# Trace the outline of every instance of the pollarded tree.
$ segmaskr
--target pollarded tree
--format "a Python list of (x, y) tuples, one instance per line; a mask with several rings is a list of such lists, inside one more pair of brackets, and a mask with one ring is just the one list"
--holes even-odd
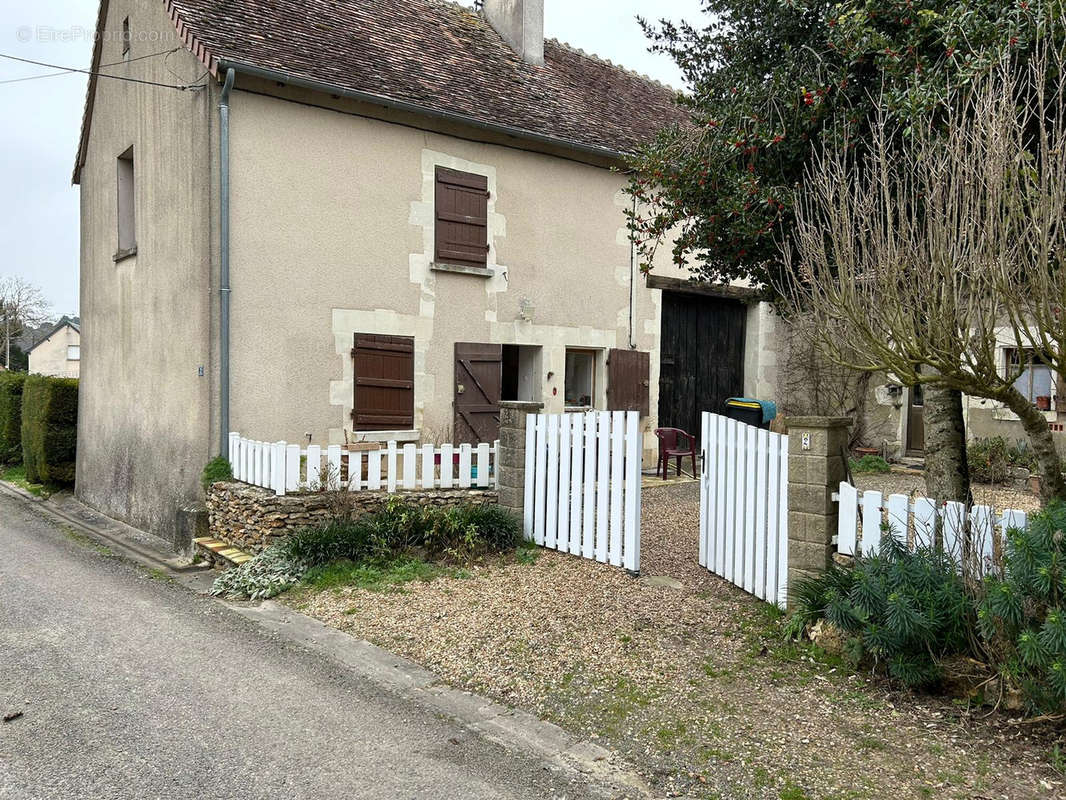
[(49, 306), (39, 288), (20, 277), (0, 277), (0, 350), (4, 355), (4, 364), (7, 369), (12, 369), (12, 356), (11, 351), (14, 340), (21, 336), (26, 328), (42, 324), (47, 319)]
[(913, 124), (908, 136), (899, 136), (898, 123), (883, 115), (874, 126), (868, 148), (858, 153), (847, 148), (823, 151), (813, 162), (795, 208), (795, 233), (785, 250), (785, 277), (781, 284), (792, 312), (811, 316), (820, 323), (820, 350), (833, 361), (864, 371), (884, 371), (905, 382), (954, 390), (999, 402), (1019, 416), (1042, 472), (1043, 499), (1066, 498), (1062, 461), (1055, 447), (1047, 419), (1015, 385), (1029, 359), (1003, 359), (1004, 348), (1028, 354), (1060, 374), (1066, 373), (1066, 142), (1066, 56), (1056, 43), (1047, 38), (1024, 63), (1006, 56), (992, 72), (951, 93), (942, 123)]

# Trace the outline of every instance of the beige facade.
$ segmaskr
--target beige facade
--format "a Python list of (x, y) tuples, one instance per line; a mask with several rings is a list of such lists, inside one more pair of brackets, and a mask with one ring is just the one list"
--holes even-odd
[[(456, 342), (522, 345), (520, 392), (552, 412), (563, 411), (567, 349), (592, 352), (592, 406), (607, 408), (607, 353), (616, 348), (650, 353), (649, 415), (642, 419), (646, 456), (654, 466), (662, 292), (648, 287), (637, 267), (626, 227), (625, 178), (599, 157), (307, 91), (239, 75), (230, 99), (231, 431), (267, 441), (338, 443), (353, 439), (452, 441)], [(182, 49), (167, 60), (139, 62), (137, 77), (167, 83), (207, 83), (207, 88), (188, 92), (109, 81), (98, 82), (81, 174), (83, 331), (86, 339), (79, 435), (78, 495), (86, 502), (135, 525), (169, 536), (175, 509), (199, 498), (198, 474), (219, 443), (219, 85)], [(354, 432), (352, 340), (357, 333), (411, 336), (414, 340), (414, 424), (412, 430)], [(489, 183), (487, 275), (444, 271), (434, 264), (434, 171), (439, 166), (484, 175)], [(774, 321), (764, 305), (747, 309), (744, 389), (749, 394), (772, 397)], [(112, 31), (129, 15), (132, 29), (155, 31), (154, 50), (173, 39), (173, 24), (153, 0), (111, 0), (105, 26)], [(119, 254), (118, 158), (133, 150), (136, 252)], [(102, 62), (122, 61), (120, 39), (103, 42)], [(664, 247), (655, 274), (680, 275)]]
[[(213, 296), (211, 195), (213, 183), (213, 122), (217, 100), (210, 89), (184, 91), (115, 80), (99, 80), (94, 93), (90, 129), (80, 173), (82, 358), (76, 491), (80, 500), (126, 522), (169, 537), (177, 506), (199, 499), (199, 473), (210, 455), (213, 369), (211, 346), (216, 336), (210, 309)], [(152, 0), (109, 0), (102, 26), (100, 62), (112, 73), (165, 84), (196, 83), (204, 68), (183, 48), (164, 58), (147, 58), (125, 64), (120, 30), (125, 17), (131, 19), (130, 59), (157, 53), (181, 45), (163, 4)], [(118, 259), (118, 158), (133, 147), (136, 251)]]
[(28, 357), (28, 371), (33, 374), (70, 378), (78, 378), (80, 373), (80, 333), (74, 325), (64, 324), (34, 346)]

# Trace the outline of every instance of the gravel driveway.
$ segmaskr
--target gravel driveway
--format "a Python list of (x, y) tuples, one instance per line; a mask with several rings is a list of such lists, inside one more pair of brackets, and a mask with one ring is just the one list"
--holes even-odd
[[(664, 794), (677, 796), (745, 798), (1037, 798), (1066, 797), (1064, 777), (1047, 766), (1054, 735), (1039, 726), (1013, 725), (1006, 717), (895, 691), (814, 660), (808, 647), (783, 641), (775, 611), (699, 567), (697, 563), (698, 487), (692, 484), (644, 490), (641, 579), (635, 580), (619, 569), (542, 550), (532, 565), (514, 559), (472, 568), (471, 577), (412, 584), (403, 593), (377, 594), (351, 589), (292, 594), (287, 601), (328, 623), (425, 664), (448, 681), (533, 712), (622, 753)], [(651, 575), (679, 580), (681, 590), (649, 581)]]

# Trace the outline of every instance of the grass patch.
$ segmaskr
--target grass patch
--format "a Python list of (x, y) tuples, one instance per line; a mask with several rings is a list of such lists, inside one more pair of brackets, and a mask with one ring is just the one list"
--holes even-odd
[(405, 556), (401, 556), (392, 559), (362, 562), (344, 560), (313, 568), (306, 573), (303, 580), (304, 585), (315, 590), (326, 590), (351, 587), (374, 592), (402, 592), (405, 584), (417, 581), (427, 582), (443, 576), (458, 578), (470, 577), (468, 572)]
[(26, 475), (26, 470), (24, 465), (19, 465), (6, 468), (0, 473), (0, 479), (13, 484), (38, 497), (45, 498), (49, 497), (54, 491), (53, 489), (44, 484), (28, 482)]

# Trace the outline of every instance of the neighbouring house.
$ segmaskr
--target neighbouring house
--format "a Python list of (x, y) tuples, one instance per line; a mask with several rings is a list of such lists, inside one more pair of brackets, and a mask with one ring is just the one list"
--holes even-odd
[(40, 336), (27, 352), (28, 360), (28, 372), (56, 377), (79, 378), (80, 370), (80, 318), (64, 316), (47, 331)]
[(227, 430), (265, 441), (336, 443), (370, 440), (479, 442), (496, 437), (500, 400), (540, 401), (548, 409), (640, 409), (647, 457), (654, 463), (654, 428), (661, 423), (697, 430), (697, 413), (739, 393), (773, 398), (774, 319), (749, 290), (692, 283), (664, 252), (647, 280), (640, 274), (627, 231), (624, 156), (662, 126), (683, 121), (671, 89), (543, 35), (543, 0), (487, 0), (480, 11), (441, 0), (262, 2), (239, 0), (102, 0), (74, 182), (81, 190), (81, 306), (88, 346), (81, 387), (77, 494), (93, 507), (159, 534), (171, 528), (175, 509), (200, 498), (200, 468), (224, 447)]

